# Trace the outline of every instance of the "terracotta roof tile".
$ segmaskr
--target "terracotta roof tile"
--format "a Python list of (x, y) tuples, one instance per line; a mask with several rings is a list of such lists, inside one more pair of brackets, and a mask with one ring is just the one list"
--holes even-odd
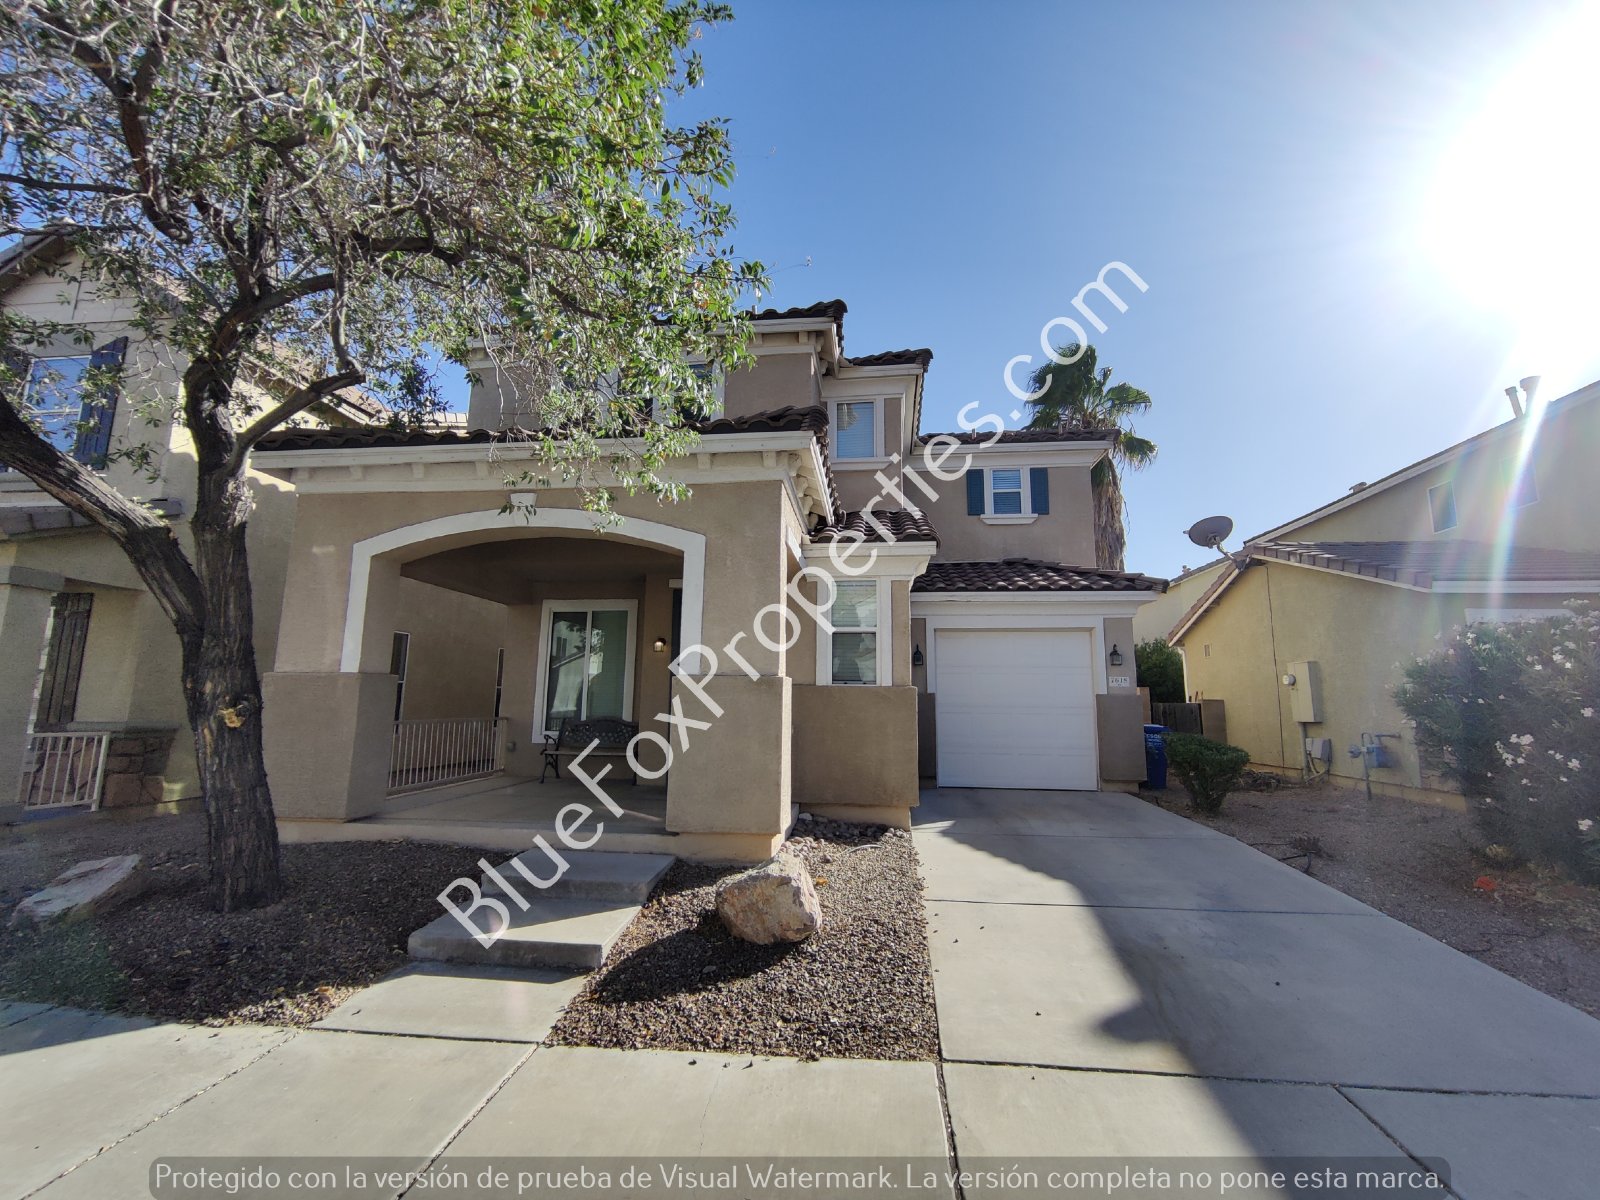
[(1514, 545), (1502, 554), (1494, 544), (1462, 540), (1439, 541), (1338, 541), (1316, 542), (1265, 541), (1248, 544), (1244, 550), (1254, 556), (1427, 588), (1435, 581), (1571, 581), (1600, 579), (1600, 554)]
[[(346, 428), (277, 430), (263, 437), (256, 447), (259, 451), (486, 444), (493, 442), (512, 442), (558, 432), (550, 430), (527, 430), (515, 427), (500, 431), (481, 429), (462, 430), (436, 427), (391, 428), (379, 426), (355, 426)], [(787, 407), (733, 418), (723, 417), (690, 425), (704, 436), (742, 433), (809, 431), (825, 438), (828, 416), (820, 406)]]
[(1116, 429), (1040, 429), (1024, 428), (1004, 430), (997, 438), (992, 430), (957, 433), (929, 433), (919, 435), (918, 442), (924, 444), (938, 437), (950, 437), (964, 444), (986, 444), (996, 439), (1000, 444), (1027, 443), (1050, 443), (1096, 441), (1116, 441), (1119, 435)]
[(751, 313), (751, 319), (757, 321), (774, 320), (826, 318), (840, 324), (847, 311), (847, 303), (841, 299), (836, 298), (831, 300), (818, 302), (809, 305), (784, 309), (769, 308)]
[(929, 369), (933, 355), (932, 349), (924, 348), (887, 351), (859, 356), (852, 356), (847, 361), (847, 366), (916, 366), (925, 372)]
[(931, 563), (926, 573), (913, 582), (912, 591), (920, 592), (1144, 591), (1165, 592), (1166, 580), (1139, 574), (1065, 565), (1024, 558), (1009, 558), (1002, 560)]
[[(859, 510), (846, 512), (842, 520), (835, 524), (819, 526), (813, 533), (813, 540), (825, 543), (841, 540), (881, 543), (909, 541), (937, 541), (937, 534), (925, 513), (912, 510), (880, 510), (870, 513), (882, 530), (872, 524), (867, 513)], [(884, 536), (885, 529), (889, 536)]]

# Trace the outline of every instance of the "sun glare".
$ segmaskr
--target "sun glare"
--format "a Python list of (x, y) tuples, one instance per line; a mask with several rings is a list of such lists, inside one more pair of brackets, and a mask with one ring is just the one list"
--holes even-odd
[(1507, 346), (1522, 362), (1550, 377), (1593, 361), (1595, 333), (1600, 327), (1600, 99), (1593, 66), (1600, 57), (1600, 2), (1589, 3), (1555, 27), (1530, 52), (1493, 83), (1447, 145), (1428, 185), (1421, 220), (1421, 239), (1448, 286), (1464, 300), (1507, 321)]

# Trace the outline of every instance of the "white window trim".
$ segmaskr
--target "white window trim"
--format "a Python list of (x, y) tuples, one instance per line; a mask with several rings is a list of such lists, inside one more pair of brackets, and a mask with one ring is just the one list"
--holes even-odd
[[(893, 662), (891, 647), (893, 624), (890, 606), (891, 596), (888, 579), (884, 577), (854, 577), (839, 582), (872, 582), (876, 584), (877, 626), (872, 630), (876, 635), (876, 669), (877, 679), (875, 684), (837, 683), (832, 679), (832, 634), (828, 628), (819, 624), (817, 631), (817, 652), (816, 683), (821, 686), (854, 687), (890, 686)], [(839, 632), (857, 632), (857, 630), (842, 630)]]
[(547, 599), (542, 602), (535, 682), (534, 710), (531, 722), (534, 740), (540, 739), (547, 733), (554, 735), (558, 730), (543, 728), (547, 706), (545, 700), (548, 684), (548, 662), (553, 614), (558, 610), (627, 610), (628, 626), (623, 694), (623, 720), (633, 720), (635, 665), (637, 651), (638, 601), (631, 599)]
[(885, 452), (884, 418), (885, 406), (890, 397), (874, 395), (859, 396), (837, 396), (829, 399), (829, 413), (830, 431), (839, 428), (838, 408), (842, 405), (869, 403), (873, 405), (873, 429), (874, 447), (872, 456), (863, 458), (845, 458), (837, 452), (837, 439), (832, 440), (833, 449), (830, 458), (835, 469), (877, 469), (889, 464)]
[[(980, 519), (985, 523), (992, 525), (1025, 525), (1034, 523), (1040, 516), (1032, 510), (1031, 466), (1013, 467), (984, 468), (984, 500), (985, 510)], [(994, 494), (994, 480), (996, 470), (1014, 470), (1019, 470), (1021, 512), (1017, 514), (1000, 514), (995, 511)]]
[[(1444, 533), (1459, 527), (1459, 510), (1453, 487), (1453, 480), (1448, 480), (1427, 489), (1427, 500), (1430, 518), (1430, 526), (1435, 534)], [(1444, 526), (1437, 525), (1434, 519), (1435, 508), (1434, 503), (1434, 493), (1447, 488), (1450, 496), (1452, 515), (1455, 518), (1451, 524)]]

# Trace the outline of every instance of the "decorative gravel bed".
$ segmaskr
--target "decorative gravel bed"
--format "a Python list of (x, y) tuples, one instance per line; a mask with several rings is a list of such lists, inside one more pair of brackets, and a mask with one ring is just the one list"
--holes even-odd
[(714, 912), (718, 883), (739, 869), (678, 863), (665, 875), (640, 914), (555, 1027), (550, 1040), (568, 1045), (710, 1051), (815, 1058), (936, 1059), (939, 1048), (919, 875), (910, 835), (886, 827), (803, 820), (789, 845), (804, 858), (813, 875), (823, 910), (823, 928), (796, 946), (759, 947), (728, 935)]
[(477, 850), (399, 842), (354, 842), (283, 846), (287, 896), (272, 907), (225, 915), (209, 910), (205, 893), (203, 816), (190, 814), (137, 820), (65, 818), (0, 831), (0, 899), (6, 910), (75, 861), (126, 853), (142, 853), (151, 867), (151, 889), (123, 907), (80, 924), (38, 930), (0, 926), (0, 996), (212, 1024), (305, 1024), (318, 1020), (359, 988), (374, 982), (406, 961), (405, 942), (412, 931), (440, 914), (436, 895), (458, 875), (477, 876)]

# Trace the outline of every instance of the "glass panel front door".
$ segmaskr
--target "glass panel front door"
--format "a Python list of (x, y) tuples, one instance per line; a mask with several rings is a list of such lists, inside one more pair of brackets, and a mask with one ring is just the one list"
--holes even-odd
[(556, 731), (564, 718), (624, 717), (628, 670), (629, 612), (625, 609), (604, 608), (555, 610), (551, 615), (546, 685), (545, 730)]

